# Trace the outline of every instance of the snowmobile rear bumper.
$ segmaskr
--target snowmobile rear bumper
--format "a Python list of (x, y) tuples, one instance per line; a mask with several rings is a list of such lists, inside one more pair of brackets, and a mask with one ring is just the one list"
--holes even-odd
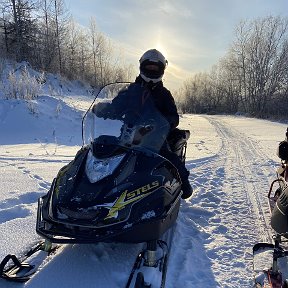
[(43, 237), (53, 243), (81, 243), (85, 244), (89, 243), (106, 242), (138, 243), (160, 239), (163, 234), (174, 224), (177, 218), (181, 200), (179, 195), (166, 213), (157, 218), (144, 220), (138, 223), (132, 225), (125, 222), (101, 228), (90, 226), (83, 226), (70, 224), (64, 224), (57, 221), (57, 219), (51, 219), (45, 211), (46, 208), (43, 207), (43, 200), (41, 197), (38, 201), (38, 208), (36, 228), (36, 232)]

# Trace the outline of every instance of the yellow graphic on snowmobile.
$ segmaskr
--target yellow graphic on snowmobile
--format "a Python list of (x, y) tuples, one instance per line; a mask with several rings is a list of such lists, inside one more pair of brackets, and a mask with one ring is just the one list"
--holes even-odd
[(118, 211), (122, 210), (127, 205), (131, 203), (147, 196), (152, 193), (152, 189), (157, 187), (160, 185), (158, 181), (155, 181), (150, 184), (145, 185), (133, 191), (129, 192), (127, 191), (129, 190), (125, 190), (116, 201), (109, 211), (108, 215), (106, 216), (105, 220), (111, 218), (116, 218), (118, 215)]

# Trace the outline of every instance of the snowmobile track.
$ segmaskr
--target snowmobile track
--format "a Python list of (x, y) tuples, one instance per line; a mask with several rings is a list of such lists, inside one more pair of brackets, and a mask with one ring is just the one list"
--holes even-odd
[[(269, 161), (267, 161), (267, 156), (261, 153), (261, 148), (254, 142), (250, 139), (227, 127), (223, 123), (212, 118), (207, 118), (213, 126), (214, 125), (217, 131), (222, 136), (220, 138), (224, 140), (223, 147), (220, 152), (221, 158), (226, 156), (226, 163), (234, 167), (238, 170), (237, 173), (242, 173), (245, 179), (243, 192), (246, 196), (247, 201), (251, 206), (251, 213), (255, 215), (255, 222), (254, 227), (258, 227), (259, 231), (259, 236), (261, 241), (271, 241), (272, 237), (269, 219), (270, 214), (269, 213), (267, 194), (271, 182), (266, 180), (271, 174), (272, 169)], [(229, 152), (234, 154), (236, 158), (228, 159)], [(252, 159), (254, 159), (253, 166), (249, 165)], [(236, 163), (232, 163), (233, 159)]]

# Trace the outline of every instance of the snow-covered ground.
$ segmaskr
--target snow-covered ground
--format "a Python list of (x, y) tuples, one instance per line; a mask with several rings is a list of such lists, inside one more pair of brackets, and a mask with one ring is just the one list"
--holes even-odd
[[(190, 180), (194, 188), (194, 194), (190, 199), (182, 200), (168, 268), (167, 288), (214, 287), (253, 287), (252, 269), (252, 246), (259, 241), (270, 241), (272, 233), (269, 224), (269, 216), (266, 196), (271, 182), (275, 177), (275, 170), (279, 162), (275, 152), (278, 142), (283, 140), (287, 125), (274, 122), (241, 117), (226, 116), (182, 115), (180, 127), (191, 130), (191, 136), (188, 146), (186, 164), (191, 173)], [(27, 102), (15, 100), (0, 100), (0, 260), (8, 253), (18, 254), (39, 238), (35, 231), (37, 198), (46, 193), (58, 170), (71, 160), (81, 145), (81, 118), (85, 105), (85, 97), (54, 98), (43, 96), (34, 102), (33, 115), (27, 108)], [(106, 244), (100, 243), (93, 245), (67, 245), (26, 284), (16, 284), (0, 280), (0, 287), (60, 288), (124, 287), (133, 262), (139, 250), (139, 245), (127, 244)]]

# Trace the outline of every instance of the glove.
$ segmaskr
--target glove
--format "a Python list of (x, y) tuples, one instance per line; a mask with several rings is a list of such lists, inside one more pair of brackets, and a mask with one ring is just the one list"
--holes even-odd
[(107, 119), (108, 115), (107, 108), (109, 105), (109, 103), (98, 103), (93, 106), (92, 111), (97, 117)]

